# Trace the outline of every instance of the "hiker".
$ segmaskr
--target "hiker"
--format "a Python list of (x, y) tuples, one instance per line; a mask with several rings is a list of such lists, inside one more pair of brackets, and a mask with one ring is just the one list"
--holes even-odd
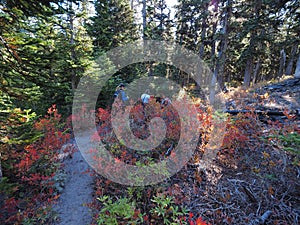
[(161, 107), (161, 109), (162, 109), (167, 106), (171, 104), (171, 100), (168, 98), (164, 96), (166, 95), (162, 95), (162, 97), (156, 97), (156, 102), (160, 103)]
[(125, 111), (125, 107), (127, 104), (129, 99), (126, 94), (124, 88), (125, 90), (125, 85), (122, 83), (120, 83), (117, 87), (115, 92), (114, 94), (114, 98), (115, 98), (119, 97), (122, 103), (121, 106), (123, 111)]
[(161, 108), (163, 108), (171, 104), (171, 100), (169, 98), (165, 97), (164, 97), (161, 103)]
[(152, 96), (149, 94), (149, 90), (147, 89), (141, 96), (141, 101), (143, 108), (143, 113), (146, 120), (148, 119), (147, 110), (148, 112), (148, 105), (150, 100)]
[(152, 96), (148, 94), (147, 91), (145, 93), (141, 95), (141, 97), (142, 103), (144, 107), (148, 104), (149, 104), (149, 101), (151, 97)]
[(124, 88), (125, 90), (125, 86), (123, 83), (119, 84), (115, 92), (114, 96), (115, 98), (119, 96), (119, 94), (124, 105), (125, 104), (127, 103), (129, 99), (126, 94)]

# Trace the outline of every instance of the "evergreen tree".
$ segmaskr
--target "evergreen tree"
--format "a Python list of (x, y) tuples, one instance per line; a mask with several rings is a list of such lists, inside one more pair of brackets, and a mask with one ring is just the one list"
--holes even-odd
[(284, 73), (291, 74), (294, 69), (299, 50), (299, 13), (297, 13), (297, 5), (296, 1), (250, 1), (246, 0), (240, 1), (233, 0), (229, 1), (225, 0), (210, 1), (192, 0), (181, 0), (177, 7), (176, 20), (177, 24), (176, 37), (177, 42), (194, 51), (199, 52), (199, 56), (212, 67), (211, 68), (218, 77), (221, 86), (226, 82), (243, 82), (247, 86), (263, 79), (268, 79), (275, 78)]
[[(135, 22), (134, 11), (130, 8), (129, 1), (123, 0), (110, 0), (106, 1), (102, 0), (95, 0), (95, 16), (92, 16), (86, 25), (88, 32), (93, 39), (94, 53), (95, 58), (104, 56), (106, 51), (108, 51), (116, 47), (121, 46), (134, 41), (138, 39), (138, 27)], [(135, 65), (129, 65), (116, 73), (106, 84), (99, 96), (98, 102), (103, 108), (111, 104), (111, 100), (110, 96), (113, 96), (113, 92), (116, 86), (121, 82), (129, 83), (139, 74), (139, 66)]]
[(221, 27), (216, 35), (216, 41), (220, 40), (219, 41), (218, 53), (214, 70), (214, 75), (216, 78), (219, 84), (222, 89), (224, 88), (225, 74), (225, 67), (227, 59), (227, 51), (229, 43), (229, 32), (231, 27), (232, 7), (232, 0), (227, 0), (222, 5), (220, 11), (221, 11), (220, 16), (220, 27)]
[[(148, 39), (166, 41), (170, 41), (174, 39), (173, 31), (174, 23), (170, 17), (171, 10), (167, 5), (165, 0), (153, 0), (147, 2), (146, 9), (146, 15), (145, 13), (146, 18), (143, 18), (146, 20), (144, 32), (144, 39)], [(156, 62), (149, 62), (146, 66), (148, 73), (148, 77), (153, 75), (158, 76), (163, 76), (170, 77), (170, 68), (168, 65)]]
[[(281, 39), (280, 27), (282, 26), (282, 13), (284, 12), (283, 8), (276, 8), (277, 6), (271, 1), (232, 1), (232, 16), (228, 34), (230, 40), (227, 51), (230, 56), (227, 60), (228, 64), (225, 67), (225, 76), (227, 81), (231, 80), (235, 80), (239, 82), (243, 81), (245, 86), (249, 86), (251, 82), (255, 83), (258, 80), (274, 78), (278, 75), (280, 60), (280, 52), (282, 48), (279, 43)], [(243, 78), (239, 75), (237, 74), (243, 74)]]
[[(1, 52), (1, 71), (0, 77), (2, 85), (1, 88), (2, 96), (11, 101), (15, 107), (31, 108), (39, 113), (43, 113), (53, 102), (70, 110), (72, 98), (72, 78), (70, 71), (76, 70), (77, 80), (83, 72), (88, 63), (92, 48), (88, 44), (88, 37), (84, 34), (83, 26), (78, 26), (72, 30), (73, 34), (73, 42), (70, 41), (70, 26), (65, 22), (66, 15), (62, 10), (66, 4), (62, 4), (58, 7), (61, 10), (59, 14), (54, 13), (51, 8), (43, 8), (46, 13), (33, 16), (26, 16), (17, 6), (10, 8), (2, 8), (1, 18), (0, 22), (4, 24), (3, 29), (0, 34), (1, 40), (0, 50)], [(74, 58), (74, 51), (76, 54)]]
[[(212, 55), (212, 52), (215, 52), (214, 34), (216, 26), (216, 21), (212, 10), (211, 9), (213, 1), (203, 0), (180, 0), (178, 5), (176, 7), (177, 10), (175, 16), (176, 24), (177, 28), (176, 33), (176, 42), (193, 51), (199, 55), (199, 57), (207, 63), (213, 68), (214, 55)], [(179, 79), (182, 85), (189, 85), (190, 81), (189, 77), (184, 73), (178, 70), (177, 78), (175, 79)]]
[(128, 43), (138, 38), (137, 33), (137, 26), (134, 21), (134, 12), (130, 9), (129, 2), (125, 0), (95, 0), (95, 7), (96, 15), (90, 18), (91, 22), (87, 24), (88, 32), (93, 38), (93, 42), (94, 48), (96, 53), (100, 51), (106, 51), (118, 46)]
[(281, 48), (286, 55), (285, 67), (283, 73), (288, 75), (292, 75), (295, 70), (297, 59), (300, 52), (300, 47), (299, 49), (300, 41), (300, 24), (299, 22), (300, 18), (299, 5), (298, 1), (294, 0), (292, 1), (285, 1), (284, 0), (285, 4), (281, 5), (281, 10), (277, 13), (280, 13), (281, 22), (280, 31), (281, 35), (278, 41), (278, 48)]
[(177, 25), (176, 34), (176, 41), (180, 44), (193, 51), (197, 52), (198, 43), (202, 42), (202, 47), (199, 53), (200, 57), (204, 59), (204, 46), (206, 39), (207, 35), (206, 33), (208, 25), (207, 26), (208, 12), (208, 1), (190, 0), (179, 0), (176, 8), (176, 12), (175, 17)]
[(151, 5), (148, 5), (147, 9), (147, 13), (145, 37), (149, 39), (162, 40), (168, 41), (173, 39), (172, 29), (173, 27), (173, 22), (170, 17), (171, 10), (170, 12), (170, 10), (166, 4), (165, 0), (153, 0), (152, 2), (151, 0)]

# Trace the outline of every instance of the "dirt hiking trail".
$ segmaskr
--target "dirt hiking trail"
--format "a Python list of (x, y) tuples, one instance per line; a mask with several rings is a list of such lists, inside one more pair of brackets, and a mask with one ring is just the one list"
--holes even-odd
[[(57, 203), (53, 206), (53, 210), (57, 213), (57, 221), (54, 225), (84, 225), (91, 224), (92, 220), (92, 213), (90, 208), (86, 204), (92, 203), (93, 197), (92, 195), (93, 191), (93, 178), (91, 174), (92, 169), (91, 168), (83, 157), (76, 144), (75, 140), (72, 141), (76, 149), (72, 156), (73, 157), (65, 157), (63, 160), (63, 169), (61, 172), (65, 177), (64, 186), (60, 196)], [(90, 138), (84, 134), (79, 137), (81, 141), (85, 143), (89, 146)]]

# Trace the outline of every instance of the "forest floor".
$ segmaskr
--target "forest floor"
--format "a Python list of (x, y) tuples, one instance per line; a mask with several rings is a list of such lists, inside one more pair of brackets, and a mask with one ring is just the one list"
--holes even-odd
[[(129, 196), (127, 187), (110, 182), (98, 174), (93, 179), (89, 173), (89, 167), (81, 155), (79, 151), (75, 152), (72, 158), (64, 160), (64, 170), (67, 175), (66, 183), (58, 204), (54, 209), (58, 212), (60, 220), (58, 224), (75, 224), (80, 225), (92, 223), (91, 209), (86, 208), (86, 204), (93, 202), (93, 210), (99, 210), (103, 205), (95, 199), (100, 194), (110, 196), (113, 200), (126, 196), (131, 199), (134, 195), (143, 203), (137, 206), (140, 212), (150, 211), (154, 204), (146, 197), (150, 195), (173, 195), (176, 205), (185, 206), (194, 216), (202, 218), (210, 224), (287, 224), (295, 225), (300, 223), (300, 162), (299, 143), (295, 143), (293, 133), (300, 133), (300, 121), (299, 117), (300, 103), (300, 79), (287, 79), (276, 83), (266, 84), (247, 90), (239, 88), (231, 89), (226, 95), (229, 109), (267, 110), (283, 111), (283, 115), (257, 115), (253, 113), (240, 114), (232, 117), (234, 122), (230, 125), (227, 138), (230, 144), (219, 151), (217, 157), (209, 167), (203, 170), (199, 164), (199, 156), (203, 153), (201, 147), (196, 151), (195, 156), (185, 167), (174, 176), (160, 184), (158, 188), (145, 187), (144, 191), (136, 188)], [(162, 224), (159, 222), (155, 222), (155, 218), (150, 216), (142, 224)], [(90, 138), (83, 136), (87, 143)]]
[[(188, 209), (202, 216), (213, 224), (299, 224), (300, 210), (300, 142), (299, 138), (300, 130), (300, 79), (290, 78), (266, 84), (261, 84), (250, 89), (236, 88), (231, 89), (226, 95), (231, 110), (249, 110), (248, 113), (242, 113), (232, 117), (235, 122), (231, 124), (233, 130), (229, 127), (226, 140), (234, 140), (230, 147), (221, 149), (216, 159), (209, 169), (204, 172), (196, 169), (192, 162), (188, 171), (189, 175), (187, 181), (179, 182), (185, 193), (192, 193), (186, 196)], [(197, 192), (190, 188), (192, 183), (197, 184)], [(282, 115), (267, 114), (268, 111), (273, 112), (283, 112)], [(256, 110), (266, 112), (259, 115), (252, 113)], [(238, 127), (238, 132), (233, 131)]]

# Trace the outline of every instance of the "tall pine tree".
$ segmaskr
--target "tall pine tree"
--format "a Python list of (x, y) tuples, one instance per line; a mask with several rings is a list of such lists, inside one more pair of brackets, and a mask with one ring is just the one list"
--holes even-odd
[(125, 0), (95, 0), (95, 16), (91, 17), (91, 23), (87, 24), (88, 32), (93, 38), (93, 42), (95, 53), (109, 50), (113, 48), (133, 41), (139, 37), (137, 32), (138, 28), (134, 20), (134, 12), (130, 8), (129, 2)]

